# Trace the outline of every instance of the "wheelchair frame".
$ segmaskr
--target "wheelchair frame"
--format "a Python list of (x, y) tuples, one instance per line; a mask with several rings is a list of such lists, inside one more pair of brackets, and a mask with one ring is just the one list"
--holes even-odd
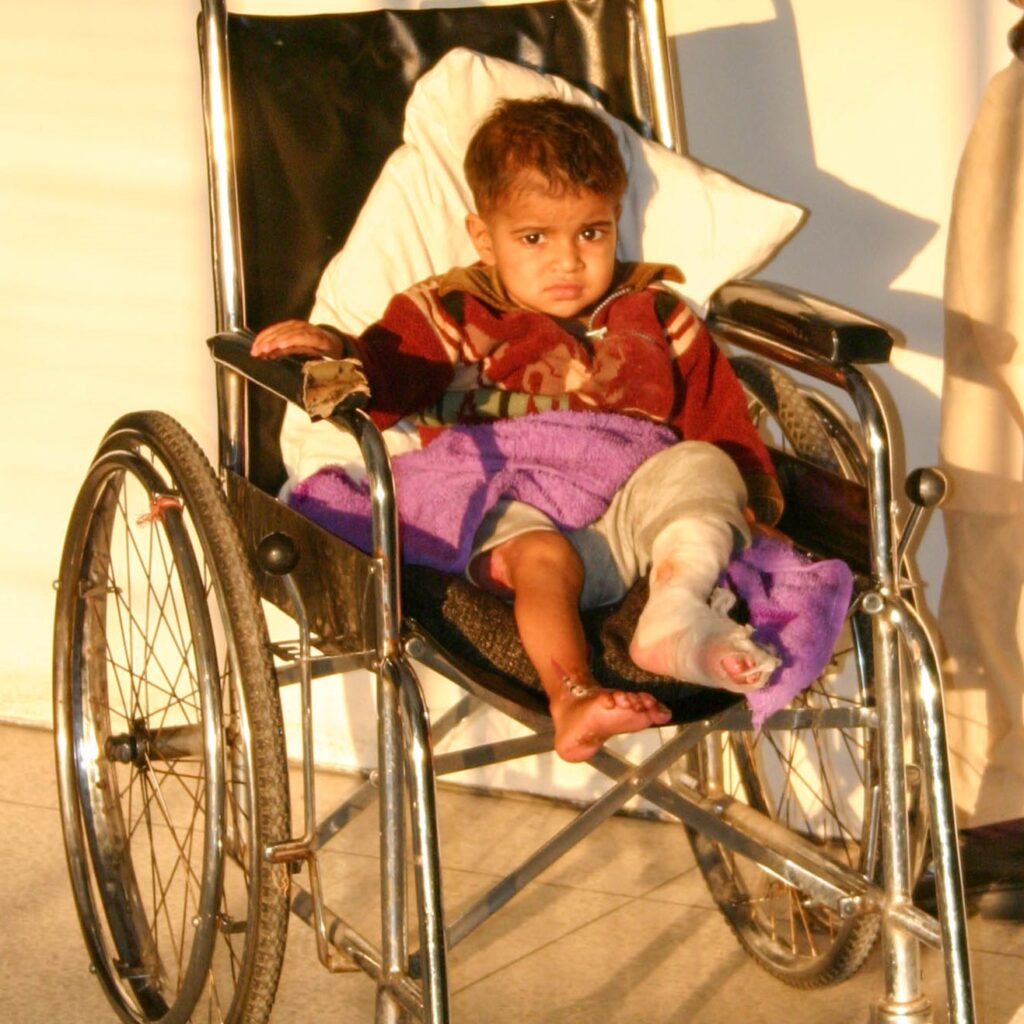
[[(277, 647), (277, 685), (298, 684), (302, 694), (304, 835), (270, 843), (261, 855), (274, 865), (308, 865), (311, 883), (292, 900), (292, 910), (315, 928), (320, 959), (331, 970), (354, 963), (377, 981), (377, 1021), (396, 1022), (410, 1014), (433, 1024), (449, 1021), (447, 950), (504, 905), (531, 880), (638, 794), (694, 831), (751, 860), (846, 920), (866, 912), (880, 915), (885, 967), (884, 992), (875, 1010), (878, 1021), (922, 1024), (933, 1017), (920, 985), (919, 942), (943, 948), (949, 1021), (965, 1024), (975, 1021), (959, 860), (948, 772), (941, 681), (934, 646), (901, 571), (918, 508), (897, 540), (888, 427), (876, 386), (853, 362), (868, 360), (860, 343), (875, 325), (830, 304), (777, 286), (749, 282), (726, 285), (713, 299), (707, 320), (717, 338), (844, 391), (853, 403), (864, 435), (870, 520), (867, 556), (870, 586), (859, 598), (859, 610), (870, 618), (874, 640), (878, 707), (818, 712), (793, 707), (774, 714), (767, 729), (804, 729), (812, 718), (877, 729), (881, 794), (878, 823), (883, 881), (842, 865), (813, 843), (727, 795), (711, 797), (665, 772), (715, 733), (752, 730), (750, 712), (738, 706), (680, 728), (676, 736), (637, 766), (604, 748), (589, 763), (613, 785), (582, 814), (453, 922), (444, 920), (434, 784), (439, 775), (552, 750), (551, 727), (542, 704), (522, 703), (486, 688), (440, 647), (425, 630), (403, 624), (397, 513), (388, 457), (377, 428), (359, 408), (341, 406), (330, 420), (358, 440), (369, 476), (373, 510), (373, 554), (357, 572), (357, 584), (371, 594), (351, 648), (331, 650), (322, 643), (324, 611), (317, 595), (304, 591), (293, 545), (269, 528), (282, 514), (300, 546), (319, 551), (317, 533), (248, 481), (247, 390), (253, 384), (295, 402), (296, 378), (249, 357), (228, 78), (227, 17), (223, 0), (203, 0), (200, 27), (214, 253), (217, 335), (210, 343), (217, 367), (220, 477), (246, 540), (262, 543), (258, 557), (273, 599), (291, 610), (299, 628), (298, 645)], [(361, 667), (377, 677), (379, 766), (372, 779), (318, 822), (315, 813), (312, 702), (313, 680)], [(382, 944), (378, 950), (325, 905), (316, 852), (380, 790)], [(909, 734), (917, 735), (924, 773), (939, 901), (937, 920), (913, 906), (905, 745)], [(682, 149), (682, 122), (676, 107), (672, 63), (659, 0), (639, 0), (655, 135), (664, 144)], [(434, 756), (432, 745), (469, 715), (478, 699), (534, 730), (533, 735)], [(437, 670), (466, 690), (466, 696), (432, 724), (411, 659)], [(421, 948), (410, 955), (406, 935), (406, 851), (413, 849)], [(914, 681), (904, 692), (902, 668)], [(410, 807), (411, 834), (405, 828), (405, 807)]]

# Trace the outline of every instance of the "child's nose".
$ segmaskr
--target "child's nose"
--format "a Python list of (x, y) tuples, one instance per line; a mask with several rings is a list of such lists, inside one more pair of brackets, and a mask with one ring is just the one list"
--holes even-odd
[(556, 262), (560, 269), (577, 269), (583, 262), (581, 256), (580, 247), (575, 239), (567, 239), (556, 249)]

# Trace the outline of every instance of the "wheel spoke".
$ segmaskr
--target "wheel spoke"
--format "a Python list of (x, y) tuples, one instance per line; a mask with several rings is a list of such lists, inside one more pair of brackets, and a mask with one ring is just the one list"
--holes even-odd
[[(156, 649), (159, 641), (165, 633), (161, 632), (150, 638), (125, 600), (119, 598), (118, 602), (132, 626), (143, 638), (146, 655), (142, 670), (136, 674), (133, 670), (132, 675), (145, 680), (152, 686), (153, 682), (151, 674), (147, 669), (151, 663), (157, 668), (164, 682), (162, 687), (157, 687), (176, 701), (182, 700), (176, 692), (176, 680), (180, 679), (182, 670), (189, 668), (190, 662), (185, 649), (176, 645), (181, 662), (181, 666), (173, 678), (164, 666), (163, 660), (157, 653)], [(191, 694), (196, 692), (196, 683), (194, 673), (189, 676), (192, 683)], [(198, 711), (198, 704), (193, 700), (192, 708)], [(134, 711), (142, 711), (133, 707)]]

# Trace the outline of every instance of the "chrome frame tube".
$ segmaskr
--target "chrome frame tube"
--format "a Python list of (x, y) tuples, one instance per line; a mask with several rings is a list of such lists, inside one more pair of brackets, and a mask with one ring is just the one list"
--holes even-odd
[(265, 851), (266, 858), (274, 863), (305, 862), (309, 873), (313, 923), (319, 961), (331, 972), (349, 971), (355, 967), (351, 959), (340, 959), (334, 954), (328, 933), (328, 923), (319, 863), (317, 855), (319, 833), (317, 828), (315, 784), (315, 754), (313, 714), (311, 630), (304, 600), (292, 575), (288, 573), (282, 577), (299, 629), (298, 667), (300, 679), (301, 724), (304, 831), (301, 837), (274, 844)]
[(665, 24), (662, 0), (640, 0), (639, 5), (643, 39), (646, 50), (647, 74), (652, 106), (655, 138), (665, 146), (681, 154), (687, 152), (685, 129), (681, 109), (676, 98), (678, 94), (677, 76), (669, 38)]
[(406, 641), (405, 649), (409, 656), (443, 675), (463, 688), (472, 696), (515, 721), (539, 732), (551, 730), (550, 717), (525, 707), (508, 698), (500, 696), (488, 690), (477, 681), (464, 672), (424, 638), (414, 633)]
[[(726, 340), (846, 391), (852, 397), (866, 441), (871, 522), (870, 557), (874, 589), (861, 608), (872, 613), (879, 722), (881, 785), (879, 825), (885, 876), (886, 912), (883, 917), (885, 995), (875, 1009), (878, 1020), (908, 1023), (930, 1021), (931, 1005), (921, 992), (917, 939), (929, 934), (911, 900), (907, 820), (908, 811), (899, 638), (906, 643), (916, 675), (911, 707), (922, 747), (933, 837), (943, 873), (942, 933), (947, 949), (947, 979), (951, 1020), (973, 1021), (970, 966), (962, 932), (963, 903), (958, 888), (959, 876), (941, 701), (941, 680), (934, 666), (933, 654), (922, 654), (932, 643), (912, 604), (912, 594), (902, 595), (898, 570), (907, 549), (896, 546), (893, 529), (896, 509), (892, 491), (889, 435), (881, 403), (872, 385), (856, 367), (835, 364), (794, 350), (758, 332), (730, 323), (716, 325), (716, 334)], [(908, 614), (902, 620), (915, 622), (899, 635), (893, 616), (878, 613), (905, 595)]]
[[(436, 800), (429, 719), (416, 676), (403, 651), (401, 640), (400, 574), (397, 508), (389, 457), (378, 429), (366, 414), (358, 410), (344, 416), (345, 425), (358, 441), (367, 472), (371, 499), (374, 572), (377, 618), (380, 803), (382, 878), (382, 965), (386, 978), (398, 978), (409, 974), (405, 921), (405, 798), (409, 801), (419, 906), (420, 941), (424, 954), (423, 988), (425, 1024), (447, 1024), (450, 1017)], [(399, 1019), (400, 1009), (385, 988), (378, 988), (377, 1016), (381, 1024)]]
[(475, 768), (507, 763), (511, 761), (553, 751), (554, 731), (550, 731), (499, 741), (491, 742), (434, 755), (434, 775), (439, 776), (457, 773)]
[[(738, 801), (724, 796), (706, 798), (675, 773), (672, 786), (665, 785), (659, 777), (689, 751), (699, 748), (711, 734), (718, 733), (743, 716), (729, 711), (718, 718), (681, 727), (675, 738), (638, 766), (607, 750), (599, 751), (589, 763), (616, 782), (611, 789), (468, 908), (448, 931), (449, 945), (455, 945), (505, 905), (534, 878), (572, 848), (632, 797), (640, 795), (683, 823), (706, 833), (724, 846), (761, 864), (764, 868), (844, 916), (869, 912), (886, 913), (885, 890), (871, 883), (866, 875), (830, 858), (820, 848)], [(907, 903), (889, 910), (895, 925), (915, 938), (938, 947), (942, 939), (936, 920)]]
[(304, 801), (304, 835), (301, 841), (305, 846), (311, 846), (316, 828), (315, 772), (314, 767), (315, 753), (314, 742), (312, 676), (310, 669), (311, 651), (310, 625), (302, 596), (291, 574), (285, 574), (282, 580), (294, 611), (299, 629), (299, 659), (302, 751), (302, 770)]
[(227, 50), (227, 14), (224, 0), (202, 0), (199, 36), (208, 166), (217, 332), (233, 332), (244, 326), (245, 318), (240, 231), (239, 227), (229, 79), (229, 60)]
[[(371, 772), (371, 778), (365, 782), (322, 819), (317, 827), (312, 848), (319, 849), (341, 831), (353, 820), (377, 800), (379, 777)], [(439, 718), (437, 722), (432, 723), (432, 735), (439, 738), (445, 735), (474, 712), (478, 703), (475, 699), (467, 695), (460, 699)], [(436, 765), (439, 758), (435, 758), (435, 774), (441, 774)]]
[[(327, 655), (311, 657), (307, 668), (313, 680), (342, 674), (361, 669), (371, 669), (375, 660), (373, 652), (366, 651), (353, 654), (337, 655)], [(301, 682), (303, 669), (296, 658), (289, 664), (277, 666), (276, 673), (278, 688)], [(278, 649), (274, 653), (282, 653)]]
[(949, 1020), (955, 1024), (973, 1024), (975, 1016), (963, 890), (963, 879), (956, 833), (955, 808), (947, 773), (940, 768), (948, 763), (948, 756), (941, 677), (934, 645), (918, 613), (911, 603), (900, 597), (894, 597), (887, 605), (885, 615), (902, 638), (919, 683), (915, 691), (916, 721), (925, 773), (931, 784), (927, 788), (932, 829), (932, 847), (936, 873), (936, 882), (949, 1007)]
[[(881, 847), (887, 907), (909, 904), (911, 887), (903, 719), (898, 640), (894, 625), (884, 617), (875, 617), (875, 673), (879, 720), (878, 740), (881, 781)], [(845, 386), (852, 399), (864, 431), (868, 460), (868, 492), (871, 517), (870, 556), (873, 581), (878, 595), (885, 599), (897, 595), (897, 577), (892, 523), (895, 512), (891, 474), (889, 431), (881, 402), (871, 382), (853, 366), (844, 367)], [(930, 1003), (921, 990), (919, 942), (886, 913), (881, 921), (886, 992), (876, 1009), (880, 1018), (924, 1022), (931, 1019)]]
[(670, 787), (656, 777), (676, 758), (702, 740), (711, 722), (682, 728), (678, 737), (653, 755), (639, 768), (605, 747), (588, 762), (604, 774), (619, 781), (632, 778), (642, 769), (646, 779), (638, 790), (648, 800), (685, 824), (706, 834), (715, 841), (759, 864), (774, 875), (843, 915), (881, 908), (884, 902), (882, 890), (872, 884), (860, 873), (829, 857), (818, 847), (770, 818), (727, 796), (706, 797), (684, 782), (676, 772)]
[(249, 469), (248, 432), (248, 408), (247, 404), (248, 384), (244, 377), (222, 365), (217, 365), (215, 369), (218, 415), (218, 468), (222, 472), (229, 470), (244, 478), (248, 477)]
[(407, 778), (413, 848), (415, 852), (414, 871), (418, 895), (420, 952), (422, 967), (424, 1018), (426, 1024), (446, 1024), (450, 1019), (447, 967), (447, 943), (441, 885), (441, 872), (436, 795), (429, 719), (417, 678), (408, 662), (403, 659), (389, 662), (389, 666), (397, 673), (401, 705), (406, 774)]
[[(199, 30), (199, 43), (207, 159), (216, 324), (218, 332), (240, 330), (245, 322), (243, 275), (228, 70), (226, 5), (222, 0), (202, 0)], [(244, 477), (248, 477), (247, 384), (241, 376), (223, 367), (216, 370), (219, 437), (219, 467), (229, 469)]]
[[(378, 690), (378, 725), (379, 823), (381, 871), (381, 966), (384, 977), (390, 985), (408, 973), (408, 954), (406, 936), (405, 836), (404, 820), (403, 763), (397, 693), (394, 682), (382, 666), (377, 676)], [(387, 986), (377, 988), (376, 1024), (392, 1024), (399, 1020), (399, 1009), (391, 999)]]
[(911, 543), (917, 531), (920, 519), (924, 511), (924, 506), (915, 505), (911, 510), (905, 522), (901, 531), (896, 553), (896, 562), (897, 566), (903, 567)]
[[(396, 674), (390, 669), (400, 627), (397, 510), (388, 455), (380, 437), (367, 417), (356, 414), (349, 420), (359, 443), (370, 483), (378, 662), (376, 667), (378, 714), (378, 775), (380, 791), (379, 818), (381, 870), (381, 950), (383, 975), (390, 982), (408, 974), (408, 952), (406, 935), (405, 814), (404, 760)], [(402, 1018), (400, 1010), (386, 987), (377, 988), (376, 1024), (393, 1024)]]
[[(380, 989), (385, 990), (392, 996), (401, 1009), (418, 1018), (422, 1018), (423, 1006), (418, 985), (405, 975), (395, 978), (388, 977), (383, 969), (381, 953), (345, 920), (326, 906), (323, 911), (327, 922), (328, 941), (352, 963), (376, 981)], [(314, 923), (314, 898), (308, 890), (293, 884), (294, 892), (290, 911), (311, 927)]]
[(554, 836), (538, 848), (517, 867), (476, 900), (448, 929), (448, 943), (454, 946), (505, 905), (529, 883), (568, 852), (643, 790), (646, 785), (691, 746), (693, 741), (681, 732), (675, 738), (639, 766), (630, 766), (630, 770), (621, 774), (613, 786), (592, 803)]

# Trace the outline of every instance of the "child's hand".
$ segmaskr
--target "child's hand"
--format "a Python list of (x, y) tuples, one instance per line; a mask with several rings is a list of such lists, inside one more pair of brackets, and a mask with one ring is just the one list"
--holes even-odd
[(257, 334), (250, 350), (252, 355), (259, 358), (278, 358), (291, 355), (320, 356), (331, 358), (341, 358), (344, 354), (342, 343), (335, 335), (303, 320), (287, 320), (272, 325), (264, 329)]

